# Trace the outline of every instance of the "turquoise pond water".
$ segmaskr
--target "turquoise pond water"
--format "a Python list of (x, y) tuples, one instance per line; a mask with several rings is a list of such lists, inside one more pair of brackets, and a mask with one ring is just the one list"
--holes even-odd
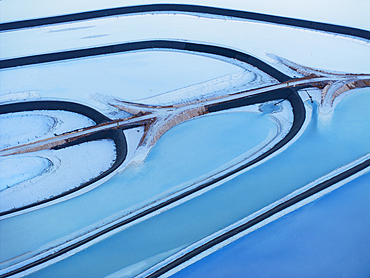
[(324, 119), (318, 115), (316, 104), (306, 103), (312, 106), (313, 112), (311, 121), (301, 137), (284, 151), (259, 166), (252, 169), (227, 182), (222, 185), (167, 211), (128, 228), (62, 261), (45, 268), (28, 277), (102, 277), (114, 273), (131, 276), (136, 275), (181, 249), (241, 219), (339, 167), (349, 163), (370, 152), (370, 130), (369, 126), (370, 118), (370, 90), (364, 89), (347, 96), (337, 107), (331, 119)]
[(133, 208), (147, 203), (181, 188), (184, 184), (223, 166), (224, 164), (257, 146), (268, 137), (277, 133), (277, 123), (266, 114), (238, 112), (238, 113), (215, 114), (186, 122), (171, 129), (158, 141), (143, 164), (134, 166), (115, 176), (107, 182), (93, 190), (80, 196), (52, 206), (0, 221), (0, 239), (1, 243), (0, 254), (1, 262), (9, 259), (37, 249), (46, 244), (84, 228), (123, 210), (129, 211)]

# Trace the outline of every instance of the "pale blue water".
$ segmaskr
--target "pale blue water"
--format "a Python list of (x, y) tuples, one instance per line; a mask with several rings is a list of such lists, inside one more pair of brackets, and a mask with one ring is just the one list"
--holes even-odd
[(27, 252), (35, 250), (45, 244), (74, 232), (123, 210), (128, 209), (155, 199), (185, 182), (190, 181), (219, 167), (264, 141), (270, 132), (277, 132), (277, 125), (267, 114), (257, 113), (229, 113), (207, 116), (186, 122), (175, 127), (167, 132), (156, 144), (143, 164), (139, 166), (134, 166), (115, 176), (106, 183), (87, 193), (67, 201), (39, 210), (0, 221), (0, 259), (4, 261)]
[(64, 260), (28, 276), (33, 277), (102, 277), (136, 264), (137, 268), (131, 271), (129, 275), (135, 275), (168, 256), (177, 249), (188, 245), (226, 226), (231, 224), (331, 171), (356, 159), (370, 152), (370, 130), (369, 126), (370, 118), (370, 90), (366, 89), (355, 93), (345, 98), (338, 106), (330, 123), (322, 124), (316, 112), (316, 104), (312, 105), (314, 109), (313, 118), (302, 136), (285, 151), (261, 165), (206, 193), (183, 204), (131, 227)]
[(172, 276), (177, 278), (226, 277), (251, 277), (255, 278), (264, 277), (280, 277), (284, 278), (299, 277), (370, 277), (370, 236), (370, 174), (368, 173), (348, 183), (342, 187), (314, 202), (262, 228), (225, 247)]

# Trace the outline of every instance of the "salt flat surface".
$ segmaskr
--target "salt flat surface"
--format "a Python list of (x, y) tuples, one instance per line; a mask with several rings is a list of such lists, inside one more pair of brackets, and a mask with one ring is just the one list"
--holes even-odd
[(370, 231), (370, 199), (370, 174), (368, 173), (352, 181), (318, 200), (287, 215), (251, 233), (195, 263), (172, 276), (176, 278), (185, 277), (189, 278), (214, 277), (317, 277), (321, 276), (332, 277), (346, 276), (351, 277), (367, 277), (370, 271), (369, 261), (370, 257), (367, 247), (370, 243), (368, 235)]
[(183, 40), (195, 42), (201, 42), (228, 47), (248, 53), (270, 63), (278, 68), (282, 66), (267, 55), (271, 53), (305, 66), (322, 69), (358, 73), (365, 73), (370, 72), (370, 66), (362, 61), (370, 59), (367, 42), (362, 41), (337, 35), (282, 26), (238, 20), (228, 20), (179, 14), (175, 15), (167, 14), (146, 14), (119, 17), (105, 18), (73, 23), (60, 24), (37, 28), (27, 29), (17, 31), (0, 33), (0, 40), (3, 42), (0, 55), (1, 59), (60, 51), (128, 42), (155, 39), (162, 39)]
[[(319, 1), (321, 0), (299, 1), (290, 0), (275, 2), (264, 0), (259, 1), (247, 0), (242, 1), (236, 0), (230, 0), (226, 1), (220, 0), (163, 0), (159, 3), (168, 3), (191, 4), (218, 7), (232, 9), (249, 11), (309, 20), (349, 26), (369, 30), (368, 17), (368, 10), (370, 10), (370, 2), (362, 0), (344, 0), (339, 2), (334, 0)], [(59, 15), (102, 9), (127, 6), (158, 3), (158, 1), (152, 0), (125, 0), (124, 3), (119, 0), (105, 0), (107, 1), (92, 0), (87, 2), (83, 0), (72, 0), (58, 1), (38, 0), (30, 2), (26, 0), (2, 0), (0, 3), (0, 22), (10, 22), (14, 21)]]
[(74, 130), (76, 129), (95, 125), (95, 122), (89, 118), (83, 115), (77, 113), (66, 111), (38, 110), (40, 111), (30, 111), (2, 114), (0, 116), (0, 126), (1, 130), (0, 137), (0, 147), (1, 149), (21, 144), (29, 143), (35, 141), (40, 140), (54, 136), (54, 134), (61, 134), (65, 132)]
[[(34, 203), (62, 193), (90, 180), (109, 168), (115, 162), (115, 145), (113, 140), (101, 140), (89, 142), (59, 150), (47, 150), (34, 153), (34, 156), (29, 154), (12, 156), (12, 161), (7, 161), (6, 157), (1, 158), (1, 164), (5, 164), (12, 163), (13, 167), (8, 171), (9, 178), (7, 180), (14, 184), (7, 184), (8, 188), (0, 191), (0, 211), (6, 211), (10, 209)], [(25, 172), (28, 177), (23, 177), (24, 171), (29, 169), (32, 165), (36, 167), (29, 172)], [(31, 162), (37, 162), (42, 165), (29, 164)], [(44, 166), (45, 160), (49, 163)], [(4, 249), (2, 247), (0, 251), (2, 253)]]

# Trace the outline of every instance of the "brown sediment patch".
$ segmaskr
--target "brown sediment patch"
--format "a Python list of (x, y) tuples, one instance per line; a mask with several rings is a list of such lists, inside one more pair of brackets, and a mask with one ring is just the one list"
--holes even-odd
[(321, 97), (321, 105), (323, 104), (326, 97), (327, 93), (329, 89), (333, 83), (334, 82), (330, 82), (322, 88)]
[(331, 104), (333, 104), (335, 99), (336, 98), (343, 93), (354, 89), (361, 88), (370, 87), (370, 79), (367, 79), (363, 80), (358, 80), (350, 82), (344, 85), (334, 92), (334, 93), (331, 100)]
[(203, 105), (198, 107), (192, 108), (184, 111), (172, 118), (163, 125), (158, 131), (155, 135), (150, 143), (152, 145), (154, 145), (163, 134), (171, 128), (176, 125), (192, 118), (197, 117), (203, 115), (207, 113), (206, 109)]
[[(170, 115), (163, 119), (152, 119), (146, 122), (144, 128), (144, 135), (140, 141), (139, 146), (146, 145), (152, 146), (160, 139), (162, 135), (174, 126), (193, 118), (203, 115), (208, 113), (207, 109), (202, 105), (185, 110), (181, 112), (174, 116)], [(153, 136), (151, 133), (156, 126), (158, 128)]]

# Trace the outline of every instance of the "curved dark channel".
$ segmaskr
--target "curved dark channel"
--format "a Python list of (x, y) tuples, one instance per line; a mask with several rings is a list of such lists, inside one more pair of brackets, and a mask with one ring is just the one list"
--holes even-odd
[(147, 40), (149, 41), (144, 41), (124, 43), (105, 46), (95, 47), (76, 50), (71, 50), (53, 53), (44, 54), (1, 60), (0, 61), (0, 69), (44, 63), (60, 61), (93, 56), (110, 54), (149, 49), (171, 49), (201, 53), (211, 54), (234, 59), (247, 63), (269, 74), (281, 82), (287, 81), (292, 78), (277, 70), (263, 61), (245, 53), (224, 47), (197, 43), (167, 40)]
[(83, 115), (93, 120), (97, 124), (99, 124), (110, 121), (111, 119), (94, 109), (85, 105), (73, 102), (67, 101), (50, 101), (44, 100), (46, 101), (31, 101), (11, 103), (9, 104), (0, 105), (0, 114), (12, 113), (25, 111), (44, 110), (61, 110), (78, 113)]
[(62, 23), (115, 16), (139, 13), (162, 12), (176, 12), (223, 16), (278, 24), (322, 31), (354, 36), (366, 39), (370, 39), (370, 31), (355, 28), (331, 24), (293, 18), (278, 16), (252, 12), (213, 7), (196, 5), (182, 4), (150, 4), (148, 5), (141, 5), (97, 10), (78, 13), (34, 19), (11, 22), (3, 23), (0, 24), (0, 31), (7, 31), (48, 25)]
[[(111, 129), (113, 130), (101, 131), (96, 133), (76, 140), (53, 149), (60, 149), (91, 141), (105, 139), (111, 139), (114, 141), (116, 149), (116, 158), (112, 166), (107, 170), (90, 180), (74, 188), (56, 196), (41, 201), (17, 208), (2, 212), (0, 214), (2, 216), (41, 205), (68, 195), (84, 188), (92, 184), (105, 177), (117, 169), (122, 164), (126, 157), (127, 153), (127, 143), (122, 129)], [(4, 105), (0, 105), (0, 114), (12, 113), (24, 111), (43, 110), (61, 110), (73, 112), (81, 114), (93, 120), (98, 124), (109, 121), (109, 118), (97, 111), (87, 106), (73, 102), (61, 101), (31, 101), (27, 102), (13, 103)]]

